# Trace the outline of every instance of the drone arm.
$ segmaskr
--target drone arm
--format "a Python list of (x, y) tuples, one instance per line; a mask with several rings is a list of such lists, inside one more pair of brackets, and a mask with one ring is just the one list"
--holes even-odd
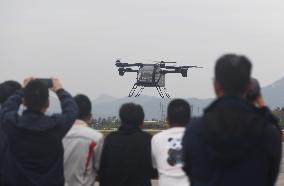
[(135, 70), (130, 68), (126, 68), (125, 71), (126, 72), (134, 72), (138, 73), (138, 70)]
[(173, 70), (162, 70), (161, 72), (162, 74), (177, 73), (181, 73), (183, 77), (187, 77), (187, 70), (189, 69), (177, 69)]
[(204, 67), (196, 66), (182, 66), (185, 68), (202, 68)]
[(137, 67), (135, 66), (139, 67), (142, 67), (144, 65), (141, 63), (133, 63), (135, 64), (124, 63), (116, 62), (116, 64), (115, 65), (120, 68), (131, 67)]
[(126, 73), (124, 72), (134, 72), (138, 73), (138, 70), (136, 70), (129, 68), (119, 68), (118, 71), (119, 71), (119, 75), (122, 76)]

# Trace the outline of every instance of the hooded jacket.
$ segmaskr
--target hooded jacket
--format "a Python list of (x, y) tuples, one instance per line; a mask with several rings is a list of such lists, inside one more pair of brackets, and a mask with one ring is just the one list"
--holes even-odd
[(190, 178), (192, 186), (271, 186), (275, 184), (279, 169), (281, 158), (281, 133), (276, 123), (271, 123), (277, 121), (272, 116), (269, 110), (260, 110), (255, 108), (241, 99), (232, 97), (224, 97), (217, 100), (206, 109), (203, 117), (194, 119), (188, 126), (183, 139), (183, 147), (185, 164), (184, 169), (187, 174)]
[(133, 126), (124, 126), (119, 128), (119, 130), (110, 134), (105, 138), (104, 145), (101, 157), (100, 169), (99, 170), (100, 185), (103, 186), (151, 186), (151, 178), (156, 176), (157, 172), (152, 168), (151, 149), (151, 135), (143, 131), (139, 127)]
[(23, 91), (19, 91), (5, 102), (2, 107), (0, 119), (4, 132), (7, 134), (8, 148), (4, 156), (3, 167), (3, 177), (1, 181), (3, 185), (16, 186), (64, 186), (63, 159), (63, 150), (62, 139), (71, 127), (75, 120), (78, 112), (77, 106), (74, 100), (69, 93), (61, 89), (57, 93), (61, 103), (62, 114), (56, 114), (51, 116), (47, 116), (42, 113), (29, 110), (24, 111), (22, 116), (18, 116), (18, 110), (21, 104), (21, 100), (24, 94)]

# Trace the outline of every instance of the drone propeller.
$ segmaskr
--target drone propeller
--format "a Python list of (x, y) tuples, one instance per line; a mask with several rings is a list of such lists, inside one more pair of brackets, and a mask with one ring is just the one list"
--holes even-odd
[(202, 68), (204, 67), (196, 66), (181, 66), (181, 68)]
[(166, 63), (172, 63), (172, 64), (177, 62), (167, 61), (162, 61), (164, 60), (160, 61), (155, 61), (153, 62), (165, 64)]

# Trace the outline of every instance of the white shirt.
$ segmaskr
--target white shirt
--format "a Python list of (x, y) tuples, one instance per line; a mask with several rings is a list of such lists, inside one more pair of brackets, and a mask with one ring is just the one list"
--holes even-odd
[(182, 169), (183, 165), (182, 148), (182, 143), (181, 145), (183, 135), (185, 131), (185, 127), (174, 127), (163, 131), (153, 136), (151, 144), (152, 148), (152, 155), (153, 167), (158, 169), (159, 175), (159, 186), (190, 186), (188, 179), (186, 175)]
[(65, 186), (79, 186), (94, 185), (101, 153), (103, 140), (103, 135), (99, 132), (87, 126), (85, 122), (81, 120), (76, 120), (74, 124), (67, 134), (63, 139), (64, 151), (64, 168), (65, 182)]

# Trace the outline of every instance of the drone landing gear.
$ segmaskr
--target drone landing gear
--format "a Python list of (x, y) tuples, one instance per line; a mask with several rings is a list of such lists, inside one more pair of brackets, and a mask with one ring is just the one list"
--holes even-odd
[[(137, 83), (136, 85), (135, 83), (131, 90), (128, 97), (132, 97), (133, 96), (135, 92), (138, 87)], [(135, 96), (135, 97), (139, 97), (143, 91), (144, 90), (144, 86), (141, 86), (139, 90)]]
[(162, 88), (164, 89), (164, 92), (167, 98), (170, 98), (170, 96), (167, 91), (166, 88), (167, 87)]
[(132, 97), (136, 90), (138, 86), (136, 85), (138, 84), (134, 84), (134, 85), (131, 90), (128, 97)]
[[(138, 87), (140, 87), (139, 91), (137, 93), (134, 97), (139, 97), (143, 91), (145, 87), (143, 86), (139, 86), (136, 84), (135, 83), (131, 90), (128, 97), (132, 97), (135, 93), (135, 91), (136, 91)], [(158, 90), (159, 96), (162, 98), (166, 98), (164, 97), (170, 98), (170, 96), (167, 92), (165, 87), (156, 86), (157, 92)]]
[(167, 93), (166, 88), (167, 87), (163, 87), (163, 90), (160, 86), (156, 86), (156, 88), (161, 98), (164, 98), (166, 96), (168, 98), (170, 98), (170, 95)]
[(144, 86), (141, 86), (140, 90), (138, 92), (135, 96), (135, 97), (139, 97), (143, 91), (144, 90)]

